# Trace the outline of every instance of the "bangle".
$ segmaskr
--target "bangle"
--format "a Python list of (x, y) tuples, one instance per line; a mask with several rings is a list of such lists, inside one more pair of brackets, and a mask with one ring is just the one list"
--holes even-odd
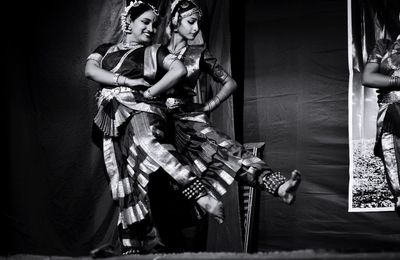
[(215, 100), (216, 106), (219, 106), (221, 102), (220, 98), (217, 96), (216, 96), (214, 98), (216, 101)]
[(123, 86), (126, 86), (126, 83), (127, 77), (124, 77)]
[(208, 104), (208, 107), (210, 112), (214, 110), (216, 106), (215, 103), (216, 102), (212, 99), (211, 99)]
[(393, 74), (390, 78), (389, 83), (390, 86), (395, 87), (400, 87), (400, 78), (397, 76), (393, 76)]
[(121, 74), (115, 73), (113, 77), (114, 83), (115, 86), (119, 86), (118, 81), (118, 79), (120, 75)]
[(147, 99), (154, 100), (152, 99), (156, 99), (156, 97), (154, 97), (151, 93), (150, 89), (147, 89), (147, 90), (143, 92), (143, 96)]
[(217, 96), (216, 96), (213, 98), (208, 102), (207, 103), (206, 105), (208, 109), (208, 111), (212, 111), (213, 110), (220, 105), (221, 102), (219, 97)]

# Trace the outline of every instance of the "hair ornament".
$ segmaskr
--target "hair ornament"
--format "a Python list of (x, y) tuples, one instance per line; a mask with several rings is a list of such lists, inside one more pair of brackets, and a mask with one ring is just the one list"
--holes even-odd
[(171, 21), (174, 27), (176, 27), (178, 24), (179, 13), (177, 12), (176, 11), (174, 15), (171, 20)]
[(177, 4), (182, 0), (175, 0), (171, 3), (170, 12), (171, 10), (171, 14), (175, 11), (177, 11), (175, 9)]
[(181, 5), (182, 8), (186, 8), (190, 5), (189, 4), (187, 1), (183, 1), (183, 3)]
[(199, 17), (200, 20), (202, 16), (202, 10), (201, 12), (200, 8), (196, 7), (197, 8), (194, 8), (180, 14), (181, 18), (189, 17), (190, 16), (194, 14), (197, 14)]
[(158, 11), (154, 6), (146, 2), (144, 2), (140, 0), (136, 0), (133, 2), (134, 1), (130, 1), (129, 5), (125, 7), (123, 12), (121, 14), (121, 27), (123, 32), (126, 33), (130, 33), (131, 29), (129, 27), (130, 24), (126, 22), (130, 9), (131, 11), (131, 8), (137, 7), (143, 4), (148, 6), (152, 9), (153, 13), (157, 16), (159, 16), (159, 12)]
[(142, 4), (144, 4), (150, 7), (154, 13), (154, 14), (158, 16), (159, 14), (158, 10), (152, 5), (146, 2), (139, 0), (135, 0), (134, 2), (132, 1), (131, 0), (129, 4), (126, 8), (125, 6), (125, 11), (124, 11), (127, 15), (132, 7), (137, 7), (141, 5)]
[[(177, 26), (179, 18), (184, 18), (190, 16), (194, 14), (197, 14), (201, 20), (202, 14), (202, 12), (198, 5), (193, 1), (191, 0), (174, 0), (171, 4), (171, 9), (170, 7), (172, 17), (171, 20), (172, 25)], [(190, 3), (192, 3), (195, 7), (191, 9), (184, 12), (183, 13), (181, 9), (185, 9), (189, 7)]]

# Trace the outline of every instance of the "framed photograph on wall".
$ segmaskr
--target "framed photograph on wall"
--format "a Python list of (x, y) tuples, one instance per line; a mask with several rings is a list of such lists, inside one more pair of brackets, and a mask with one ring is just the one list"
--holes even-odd
[(394, 211), (393, 196), (389, 189), (382, 160), (374, 154), (374, 149), (376, 140), (378, 108), (377, 89), (364, 87), (361, 82), (363, 69), (371, 52), (374, 48), (377, 40), (382, 39), (395, 40), (399, 32), (399, 27), (398, 4), (396, 0), (380, 1), (364, 1), (348, 0), (348, 21), (349, 75), (349, 151), (350, 155), (349, 176), (349, 199), (348, 208), (349, 212), (359, 212)]

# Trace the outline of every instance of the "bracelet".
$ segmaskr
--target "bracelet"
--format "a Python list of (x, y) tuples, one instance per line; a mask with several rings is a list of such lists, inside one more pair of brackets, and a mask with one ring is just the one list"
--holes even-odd
[(215, 102), (217, 107), (218, 106), (219, 106), (221, 102), (220, 98), (216, 95), (214, 98), (214, 99), (218, 100)]
[(115, 73), (113, 77), (114, 83), (115, 86), (119, 86), (118, 81), (120, 74), (116, 73)]
[(220, 105), (221, 102), (219, 97), (217, 96), (216, 96), (213, 98), (208, 102), (207, 103), (206, 105), (208, 109), (208, 111), (212, 111), (213, 110)]
[(150, 89), (147, 89), (147, 90), (143, 92), (143, 97), (147, 99), (153, 100), (157, 98), (153, 96), (152, 95)]
[(123, 86), (126, 86), (126, 83), (127, 77), (124, 77)]
[(211, 112), (214, 108), (214, 101), (213, 100), (209, 100), (211, 101), (207, 102), (206, 107), (207, 107), (207, 111)]
[(400, 77), (396, 76), (391, 76), (389, 81), (389, 85), (393, 87), (400, 87)]

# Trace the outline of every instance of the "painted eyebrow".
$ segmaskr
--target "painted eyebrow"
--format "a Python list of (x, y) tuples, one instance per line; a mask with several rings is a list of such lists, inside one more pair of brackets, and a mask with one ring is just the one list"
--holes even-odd
[(154, 19), (147, 17), (143, 17), (142, 20), (153, 21)]

